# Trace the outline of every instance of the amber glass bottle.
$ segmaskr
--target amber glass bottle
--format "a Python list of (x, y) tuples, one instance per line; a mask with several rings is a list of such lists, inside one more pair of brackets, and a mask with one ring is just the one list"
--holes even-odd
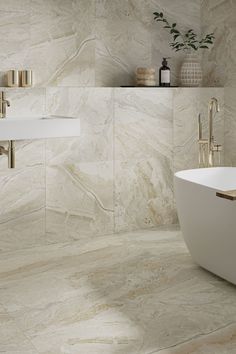
[(162, 65), (159, 70), (159, 86), (162, 87), (169, 87), (170, 85), (170, 68), (168, 66), (167, 58), (163, 58)]

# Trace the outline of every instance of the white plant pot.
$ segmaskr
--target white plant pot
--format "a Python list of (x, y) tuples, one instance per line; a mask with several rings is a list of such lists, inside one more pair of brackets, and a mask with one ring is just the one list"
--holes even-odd
[(182, 64), (180, 74), (180, 80), (181, 86), (188, 87), (197, 87), (201, 86), (203, 77), (202, 70), (199, 58), (197, 54), (191, 53), (187, 53), (185, 58)]

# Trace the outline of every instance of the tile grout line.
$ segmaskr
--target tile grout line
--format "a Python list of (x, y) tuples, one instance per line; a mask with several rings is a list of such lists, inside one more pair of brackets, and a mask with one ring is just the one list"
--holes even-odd
[(184, 344), (188, 344), (190, 342), (194, 340), (202, 337), (206, 337), (217, 332), (227, 328), (228, 327), (232, 325), (236, 324), (235, 320), (221, 327), (215, 329), (209, 332), (205, 333), (201, 333), (187, 339), (181, 342), (179, 342), (173, 345), (166, 347), (153, 351), (146, 353), (149, 354), (156, 354), (160, 353), (165, 350), (169, 349), (174, 348), (178, 349), (178, 347)]

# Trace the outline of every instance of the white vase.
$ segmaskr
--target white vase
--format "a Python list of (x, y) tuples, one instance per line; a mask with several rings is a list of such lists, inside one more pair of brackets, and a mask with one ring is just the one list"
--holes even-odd
[(202, 70), (199, 58), (197, 54), (193, 53), (189, 52), (191, 53), (187, 53), (185, 58), (182, 64), (180, 72), (180, 80), (181, 86), (190, 87), (196, 87), (201, 86), (203, 77)]

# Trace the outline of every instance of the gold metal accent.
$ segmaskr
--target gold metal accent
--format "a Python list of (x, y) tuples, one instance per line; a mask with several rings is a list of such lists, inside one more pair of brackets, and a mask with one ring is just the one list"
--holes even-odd
[(220, 153), (222, 150), (222, 146), (218, 144), (215, 143), (213, 132), (213, 116), (214, 108), (215, 106), (216, 113), (220, 111), (220, 109), (218, 101), (214, 96), (209, 102), (208, 109), (208, 139), (203, 139), (202, 136), (202, 127), (201, 116), (199, 113), (198, 122), (198, 134), (199, 156), (199, 167), (213, 167), (215, 163), (214, 158), (217, 152), (218, 156), (218, 165), (220, 165)]
[(230, 190), (228, 191), (221, 191), (216, 193), (216, 196), (222, 198), (227, 199), (232, 201), (236, 200), (236, 190)]
[(9, 70), (7, 74), (7, 83), (8, 87), (19, 87), (20, 85), (20, 72), (17, 70)]
[(21, 83), (22, 87), (32, 87), (33, 83), (33, 75), (32, 70), (23, 70), (21, 73)]
[(0, 91), (0, 118), (5, 118), (6, 116), (6, 106), (10, 107), (10, 103), (7, 99), (6, 101), (5, 94), (5, 92), (4, 91)]
[(13, 169), (11, 168), (15, 168), (15, 142), (13, 140), (9, 140), (8, 143), (8, 149), (2, 146), (0, 146), (0, 155), (4, 155), (3, 154), (7, 155), (8, 159), (8, 168)]

